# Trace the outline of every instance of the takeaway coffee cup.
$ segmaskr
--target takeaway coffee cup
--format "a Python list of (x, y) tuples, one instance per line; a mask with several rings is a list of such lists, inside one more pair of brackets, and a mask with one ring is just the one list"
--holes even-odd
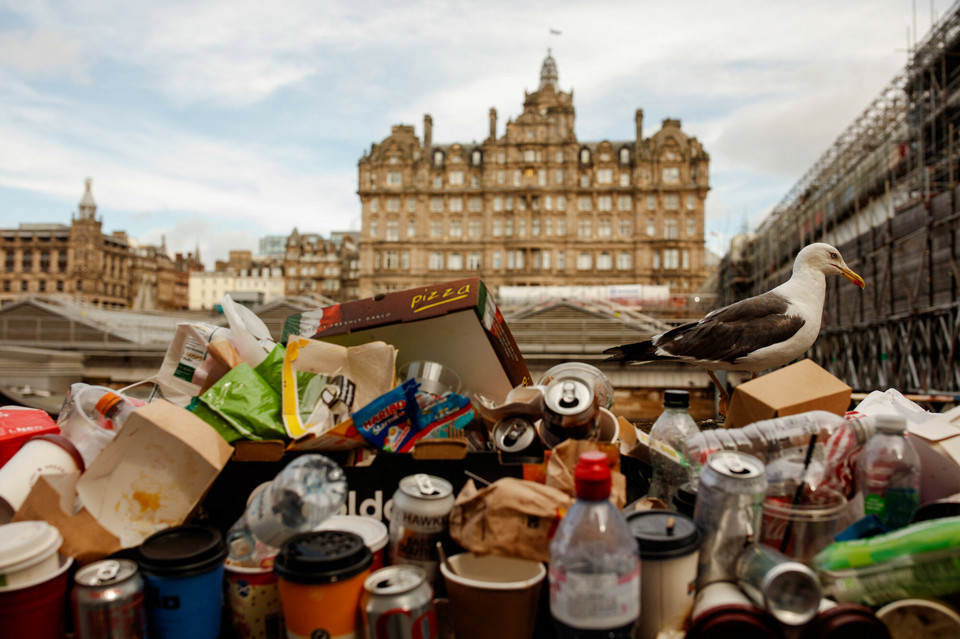
[(220, 633), (223, 593), (224, 562), (226, 555), (226, 547), (221, 534), (217, 529), (208, 526), (184, 525), (163, 530), (148, 537), (139, 548), (139, 564), (145, 583), (149, 627), (151, 639), (216, 639)]
[(58, 552), (63, 540), (61, 535), (55, 527), (43, 521), (20, 521), (0, 526), (0, 587), (11, 588), (47, 579), (57, 572), (60, 566)]
[(340, 530), (322, 530), (295, 535), (284, 542), (274, 564), (282, 604), (284, 621), (288, 639), (340, 639), (360, 637), (363, 627), (360, 612), (360, 602), (373, 560), (372, 553), (358, 534)]
[(683, 629), (686, 620), (693, 608), (699, 555), (700, 534), (692, 519), (677, 512), (657, 510), (631, 512), (627, 517), (628, 527), (638, 543), (641, 559), (641, 614), (638, 627), (637, 639), (653, 639), (662, 631)]
[(341, 530), (359, 534), (373, 555), (373, 563), (371, 567), (371, 573), (384, 566), (384, 558), (385, 548), (389, 539), (389, 529), (382, 521), (369, 517), (357, 515), (333, 515), (324, 521), (316, 530)]
[(276, 575), (271, 568), (234, 566), (228, 560), (225, 565), (226, 597), (229, 608), (231, 621), (236, 636), (254, 639), (281, 639), (284, 634), (282, 615), (282, 609)]
[(490, 555), (476, 555), (469, 552), (449, 557), (452, 571), (441, 561), (440, 568), (446, 586), (449, 603), (449, 614), (457, 639), (482, 639), (494, 637), (498, 639), (529, 639), (533, 636), (542, 582), (546, 574), (544, 565), (536, 561)]
[(0, 470), (0, 523), (9, 522), (26, 499), (32, 487), (40, 475), (66, 473), (78, 471), (83, 472), (85, 468), (83, 458), (71, 441), (60, 435), (46, 434), (29, 439), (19, 450)]
[(54, 554), (55, 565), (52, 571), (15, 585), (0, 586), (0, 637), (39, 639), (60, 639), (64, 637), (66, 599), (69, 576), (68, 572), (73, 563), (72, 558)]

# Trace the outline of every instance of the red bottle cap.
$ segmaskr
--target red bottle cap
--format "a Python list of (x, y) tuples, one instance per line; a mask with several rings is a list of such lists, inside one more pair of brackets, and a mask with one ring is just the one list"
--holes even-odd
[(575, 487), (578, 498), (589, 500), (603, 500), (609, 497), (611, 489), (611, 474), (606, 453), (596, 451), (582, 453), (575, 468)]

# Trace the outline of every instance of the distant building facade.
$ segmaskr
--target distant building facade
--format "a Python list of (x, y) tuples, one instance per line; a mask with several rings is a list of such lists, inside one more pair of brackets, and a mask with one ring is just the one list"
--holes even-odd
[(679, 120), (667, 119), (652, 137), (643, 137), (643, 110), (636, 110), (634, 140), (585, 142), (575, 138), (573, 93), (560, 90), (556, 63), (549, 53), (542, 66), (538, 91), (526, 93), (522, 115), (507, 122), (504, 136), (497, 137), (497, 113), (490, 109), (488, 137), (481, 143), (433, 144), (432, 116), (425, 116), (422, 141), (409, 125), (395, 125), (390, 136), (375, 145), (358, 163), (358, 189), (362, 210), (359, 297), (469, 276), (479, 276), (490, 286), (665, 284), (678, 293), (694, 293), (708, 275), (704, 243), (704, 203), (709, 187), (709, 157), (698, 140), (684, 133)]

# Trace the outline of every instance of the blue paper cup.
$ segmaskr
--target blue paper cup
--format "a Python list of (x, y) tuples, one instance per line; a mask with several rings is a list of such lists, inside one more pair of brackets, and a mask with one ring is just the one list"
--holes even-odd
[(215, 639), (220, 635), (223, 598), (224, 559), (227, 553), (226, 546), (220, 532), (212, 527), (188, 525), (175, 527), (156, 533), (143, 542), (139, 550), (141, 570), (145, 584), (150, 635), (152, 639)]

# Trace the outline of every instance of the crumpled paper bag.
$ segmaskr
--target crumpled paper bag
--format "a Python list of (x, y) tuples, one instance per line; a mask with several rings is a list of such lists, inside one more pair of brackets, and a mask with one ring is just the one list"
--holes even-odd
[(606, 453), (611, 471), (611, 493), (610, 500), (618, 510), (622, 510), (626, 504), (626, 478), (619, 470), (619, 452), (617, 444), (600, 442), (589, 440), (568, 439), (553, 448), (547, 462), (545, 485), (561, 490), (571, 496), (575, 496), (575, 490), (574, 469), (581, 454), (590, 451), (600, 451)]
[(479, 554), (490, 554), (549, 562), (549, 546), (563, 515), (573, 503), (573, 498), (559, 489), (520, 479), (507, 477), (498, 480), (478, 491), (473, 481), (469, 479), (458, 496), (449, 518), (449, 527), (452, 538), (466, 549)]

